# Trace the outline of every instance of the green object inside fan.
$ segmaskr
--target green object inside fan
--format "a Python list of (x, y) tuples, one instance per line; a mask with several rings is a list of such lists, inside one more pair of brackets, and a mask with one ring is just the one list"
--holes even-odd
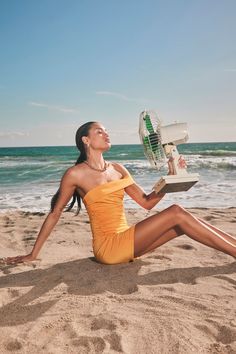
[(145, 146), (148, 150), (150, 150), (155, 153), (156, 152), (159, 150), (159, 141), (157, 133), (154, 131), (152, 123), (149, 115), (147, 113), (144, 118), (145, 125), (147, 130), (150, 134), (147, 136), (146, 136), (143, 138), (143, 142)]
[(154, 133), (154, 131), (150, 117), (150, 115), (146, 114), (144, 118), (146, 128), (150, 134), (153, 133)]

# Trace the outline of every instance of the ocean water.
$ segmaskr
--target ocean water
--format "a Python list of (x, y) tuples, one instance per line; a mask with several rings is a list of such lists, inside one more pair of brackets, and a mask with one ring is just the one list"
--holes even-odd
[[(77, 147), (69, 146), (56, 146), (54, 147), (34, 147), (0, 148), (0, 211), (16, 209), (28, 211), (49, 211), (51, 197), (57, 190), (61, 178), (66, 169), (74, 164), (78, 156)], [(178, 152), (184, 156), (187, 163), (189, 173), (199, 173), (201, 180), (187, 192), (179, 192), (166, 195), (155, 208), (162, 209), (174, 203), (178, 203), (185, 207), (212, 207), (223, 208), (236, 206), (236, 142), (223, 142), (221, 143), (191, 143), (178, 145)], [(168, 171), (165, 167), (159, 171), (152, 168), (146, 159), (141, 145), (114, 145), (104, 156), (106, 160), (120, 162), (129, 170), (135, 180), (147, 193), (151, 193), (153, 185)], [(126, 207), (139, 208), (139, 206), (126, 195), (125, 202)]]

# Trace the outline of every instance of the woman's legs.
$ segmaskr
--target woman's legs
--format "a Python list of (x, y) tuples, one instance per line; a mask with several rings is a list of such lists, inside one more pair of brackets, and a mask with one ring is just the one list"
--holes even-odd
[[(148, 247), (147, 248), (143, 254), (151, 251), (155, 249), (165, 243), (179, 236), (183, 235), (183, 232), (179, 229), (176, 227), (175, 229), (167, 231), (160, 236), (158, 240), (154, 241), (155, 242)], [(218, 233), (222, 236), (227, 240), (231, 242), (234, 242), (236, 239), (232, 237), (232, 236), (216, 227), (210, 224), (204, 220), (200, 218), (197, 218), (200, 222), (206, 225), (210, 228)], [(221, 249), (217, 248), (217, 249), (221, 251)]]
[(136, 224), (135, 229), (134, 251), (135, 257), (140, 256), (158, 247), (176, 237), (184, 234), (197, 241), (210, 247), (221, 251), (234, 257), (236, 257), (236, 239), (204, 221), (195, 217), (183, 208), (177, 205), (173, 205), (158, 214), (150, 217)]
[(227, 240), (230, 242), (234, 243), (236, 240), (236, 238), (235, 238), (229, 234), (214, 226), (204, 220), (200, 218), (197, 218), (198, 220), (209, 227), (213, 230), (220, 234), (222, 236)]

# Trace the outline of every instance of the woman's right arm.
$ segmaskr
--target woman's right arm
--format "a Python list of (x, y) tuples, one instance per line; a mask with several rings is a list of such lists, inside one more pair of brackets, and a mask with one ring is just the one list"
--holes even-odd
[(8, 257), (4, 259), (4, 263), (10, 264), (14, 264), (19, 263), (26, 261), (32, 261), (36, 259), (44, 243), (47, 239), (60, 218), (62, 212), (65, 207), (70, 200), (74, 192), (76, 185), (75, 174), (73, 168), (71, 168), (66, 171), (61, 180), (60, 187), (60, 193), (57, 201), (53, 210), (54, 211), (50, 211), (42, 225), (34, 245), (32, 251), (28, 255), (12, 257)]

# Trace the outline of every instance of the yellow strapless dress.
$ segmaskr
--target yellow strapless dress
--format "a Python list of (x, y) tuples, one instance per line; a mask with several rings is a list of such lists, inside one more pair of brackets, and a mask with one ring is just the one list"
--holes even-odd
[(126, 219), (123, 202), (124, 194), (124, 188), (136, 182), (128, 175), (123, 178), (118, 180), (108, 182), (97, 186), (92, 189), (84, 196), (83, 201), (88, 213), (93, 237), (93, 250), (95, 258), (102, 263), (108, 264), (125, 263), (134, 260), (134, 233), (135, 225), (129, 226)]

